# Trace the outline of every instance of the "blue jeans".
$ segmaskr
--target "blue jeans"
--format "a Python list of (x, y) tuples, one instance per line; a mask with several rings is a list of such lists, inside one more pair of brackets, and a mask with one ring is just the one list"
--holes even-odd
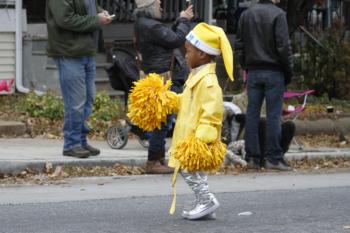
[[(171, 128), (174, 120), (175, 120), (175, 115), (172, 114), (167, 116), (167, 121), (166, 123), (162, 123), (161, 128), (162, 129), (156, 129), (151, 132), (151, 135), (149, 141), (149, 151), (156, 152), (160, 152), (165, 150), (166, 139), (168, 132)], [(149, 158), (149, 160), (154, 160), (151, 158)]]
[(86, 123), (86, 121), (92, 112), (93, 105), (96, 91), (95, 90), (95, 86), (96, 66), (95, 57), (91, 56), (83, 56), (85, 57), (73, 58), (60, 57), (54, 58), (59, 72), (59, 78), (64, 104), (64, 124), (63, 128), (64, 136), (64, 151), (83, 146), (87, 144), (87, 135), (90, 131)]
[(259, 144), (259, 132), (258, 128), (263, 100), (266, 99), (266, 149), (265, 154), (267, 159), (272, 162), (277, 162), (283, 158), (283, 152), (280, 145), (281, 139), (281, 125), (280, 125), (283, 103), (283, 93), (285, 89), (284, 84), (284, 77), (282, 72), (271, 70), (256, 70), (252, 71), (249, 71), (248, 76), (247, 84), (248, 100), (248, 104), (246, 116), (245, 143), (246, 155), (247, 159), (252, 158), (260, 160), (262, 154), (264, 154), (261, 150)]

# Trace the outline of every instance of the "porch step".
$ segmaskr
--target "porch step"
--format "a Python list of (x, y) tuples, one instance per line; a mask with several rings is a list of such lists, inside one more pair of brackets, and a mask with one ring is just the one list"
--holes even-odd
[(7, 137), (20, 136), (24, 135), (26, 131), (26, 127), (24, 123), (15, 121), (6, 121), (0, 120), (0, 137)]

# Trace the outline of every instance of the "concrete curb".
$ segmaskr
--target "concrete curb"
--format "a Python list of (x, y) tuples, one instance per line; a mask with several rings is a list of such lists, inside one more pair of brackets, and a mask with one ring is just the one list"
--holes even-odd
[(287, 153), (285, 156), (287, 160), (301, 160), (305, 158), (306, 157), (310, 159), (323, 158), (329, 158), (346, 157), (350, 157), (350, 150), (335, 150), (337, 151), (331, 150), (325, 151), (311, 151), (303, 152)]
[(53, 167), (60, 166), (66, 166), (87, 167), (85, 168), (98, 166), (105, 167), (111, 167), (118, 163), (130, 166), (142, 166), (146, 163), (146, 159), (106, 159), (72, 160), (73, 161), (65, 160), (41, 160), (19, 161), (2, 161), (0, 165), (0, 174), (9, 174), (16, 175), (27, 169), (37, 172), (42, 172), (46, 170), (46, 164), (51, 163)]
[(26, 127), (24, 123), (20, 122), (12, 121), (4, 121), (0, 120), (0, 136), (5, 136), (7, 137), (20, 136), (26, 133)]
[(349, 133), (350, 131), (350, 118), (348, 117), (343, 117), (345, 118), (333, 119), (320, 119), (315, 121), (305, 120), (297, 120), (295, 121), (296, 127), (296, 133), (297, 135), (304, 134), (314, 134), (312, 135), (321, 134), (334, 134), (341, 133), (345, 135)]
[[(1, 161), (0, 166), (0, 174), (9, 174), (16, 175), (27, 169), (38, 172), (42, 172), (45, 171), (47, 163), (51, 163), (53, 167), (60, 166), (92, 167), (96, 166), (107, 167), (112, 167), (117, 163), (126, 165), (131, 166), (143, 166), (146, 162), (146, 158), (128, 159), (121, 158), (119, 159), (99, 159), (95, 159), (67, 160), (38, 160), (20, 161), (16, 160), (8, 161)], [(286, 154), (286, 159), (290, 161), (291, 160), (301, 160), (307, 157), (308, 159), (325, 158), (350, 157), (350, 150), (332, 149), (315, 150), (309, 150), (311, 151), (298, 152), (294, 151)]]

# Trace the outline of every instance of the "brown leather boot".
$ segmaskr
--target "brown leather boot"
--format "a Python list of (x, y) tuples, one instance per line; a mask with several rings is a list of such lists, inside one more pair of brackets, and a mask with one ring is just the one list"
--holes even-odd
[(163, 158), (158, 161), (163, 165), (167, 166), (167, 162), (166, 162), (165, 158)]
[(169, 174), (173, 173), (174, 169), (160, 163), (161, 162), (157, 160), (155, 161), (147, 161), (146, 165), (146, 169), (145, 169), (147, 174)]

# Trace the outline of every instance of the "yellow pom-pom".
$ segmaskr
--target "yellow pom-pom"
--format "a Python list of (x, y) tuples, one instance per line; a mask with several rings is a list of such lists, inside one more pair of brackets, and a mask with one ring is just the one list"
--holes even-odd
[(173, 113), (177, 113), (178, 111), (179, 98), (178, 97), (176, 93), (171, 91), (167, 91), (166, 93), (166, 97), (168, 100), (168, 105), (167, 107), (169, 112)]
[(226, 151), (226, 145), (219, 140), (207, 144), (202, 141), (194, 136), (195, 135), (191, 135), (184, 140), (180, 141), (175, 147), (173, 155), (175, 159), (179, 161), (181, 165), (181, 169), (185, 169), (190, 172), (201, 171), (209, 171), (211, 172), (219, 170), (222, 164)]
[(169, 80), (164, 84), (162, 79), (160, 75), (153, 73), (151, 73), (144, 78), (134, 83), (134, 86), (131, 91), (129, 95), (128, 116), (132, 123), (138, 126), (146, 131), (151, 131), (157, 128), (160, 129), (162, 122), (166, 122), (168, 114), (173, 113), (177, 107), (177, 99), (176, 94), (169, 91), (171, 85), (171, 81)]

